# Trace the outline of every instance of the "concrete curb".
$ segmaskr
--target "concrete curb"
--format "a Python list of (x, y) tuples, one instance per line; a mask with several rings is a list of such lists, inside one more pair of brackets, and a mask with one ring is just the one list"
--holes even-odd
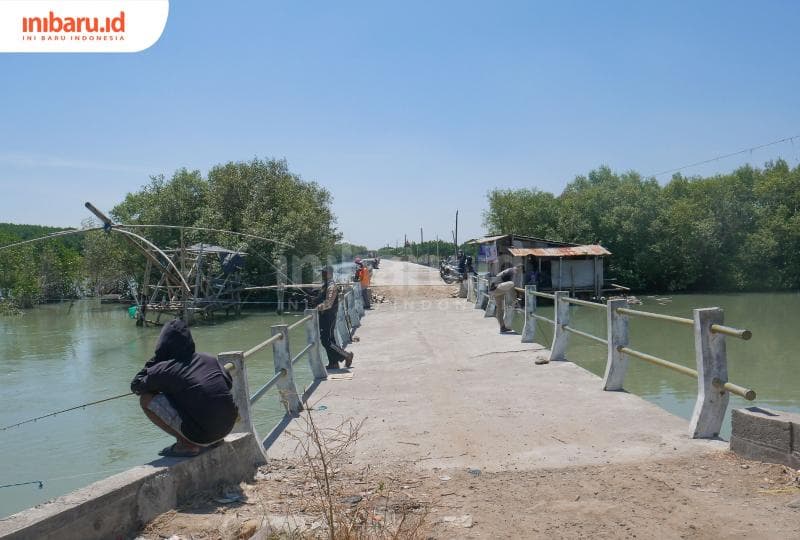
[(252, 479), (258, 466), (264, 462), (250, 433), (236, 433), (228, 436), (223, 444), (195, 458), (162, 458), (94, 483), (88, 486), (11, 516), (0, 521), (0, 538), (12, 540), (35, 539), (103, 539), (124, 538), (133, 534), (155, 517), (176, 507), (200, 492), (213, 490)]
[(730, 449), (737, 454), (745, 458), (767, 462), (782, 464), (800, 470), (800, 415), (754, 407), (743, 409), (736, 409), (732, 411), (732, 433), (730, 441)]

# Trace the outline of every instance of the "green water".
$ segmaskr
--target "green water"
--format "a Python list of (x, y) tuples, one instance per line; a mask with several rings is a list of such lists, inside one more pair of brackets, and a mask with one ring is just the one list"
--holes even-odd
[[(723, 307), (726, 325), (752, 330), (754, 336), (748, 341), (727, 337), (728, 373), (731, 382), (756, 390), (757, 400), (750, 402), (736, 396), (731, 396), (729, 409), (756, 405), (800, 413), (800, 363), (797, 358), (800, 347), (800, 332), (797, 325), (800, 314), (800, 293), (754, 293), (719, 295), (677, 295), (668, 297), (672, 301), (660, 301), (652, 297), (642, 296), (643, 305), (631, 306), (636, 309), (690, 318), (694, 307)], [(625, 380), (625, 389), (654, 403), (667, 410), (688, 420), (694, 407), (697, 393), (696, 379), (630, 357)], [(671, 361), (696, 368), (692, 327), (648, 319), (630, 317), (629, 326), (630, 347)], [(600, 377), (604, 375), (607, 353), (606, 346), (572, 334), (567, 351), (568, 358)], [(573, 305), (570, 326), (597, 336), (606, 337), (605, 311)], [(536, 341), (550, 346), (553, 332), (551, 324), (539, 321), (536, 330)], [(553, 319), (553, 306), (541, 306), (538, 313)], [(728, 413), (721, 435), (724, 439), (730, 435), (730, 417)], [(515, 319), (515, 329), (522, 330), (522, 315)]]
[[(136, 328), (121, 305), (102, 306), (90, 300), (42, 307), (15, 318), (0, 318), (0, 426), (97, 399), (127, 392), (131, 377), (152, 354), (159, 328)], [(43, 490), (31, 485), (0, 489), (0, 515), (7, 515), (157, 457), (156, 452), (171, 441), (146, 420), (132, 396), (0, 432), (0, 485), (39, 480), (45, 481)], [(800, 338), (797, 322), (800, 311), (800, 294), (740, 294), (736, 295), (680, 295), (661, 303), (645, 296), (639, 309), (689, 317), (693, 307), (724, 307), (726, 324), (751, 329), (754, 337), (748, 342), (727, 338), (730, 381), (758, 391), (757, 405), (800, 412), (800, 373), (796, 359)], [(696, 394), (696, 382), (682, 375), (631, 358), (625, 386), (629, 390), (684, 418), (690, 417)], [(192, 327), (198, 350), (214, 352), (246, 349), (269, 336), (269, 326), (282, 320), (273, 314), (249, 313), (240, 318), (221, 319), (216, 325)], [(630, 319), (631, 347), (694, 367), (693, 337), (688, 327), (641, 319)], [(572, 335), (567, 357), (602, 377), (606, 358), (605, 347)], [(261, 437), (284, 415), (273, 391), (269, 393), (254, 407), (254, 418)], [(574, 306), (573, 327), (598, 335), (605, 335), (604, 312)], [(269, 348), (247, 362), (253, 391), (274, 373)], [(298, 386), (308, 386), (313, 379), (305, 361), (296, 364)], [(549, 346), (553, 328), (539, 322), (536, 340)], [(291, 334), (292, 349), (299, 350), (305, 341), (302, 327)], [(732, 397), (731, 408), (749, 405), (743, 399)], [(542, 306), (539, 312), (552, 318), (552, 306)], [(283, 322), (292, 323), (296, 316), (284, 316)], [(521, 328), (521, 317), (517, 317), (517, 329)]]
[[(101, 305), (96, 301), (86, 300), (73, 303), (46, 306), (27, 312), (24, 316), (0, 319), (0, 427), (83, 403), (128, 392), (130, 380), (152, 353), (160, 328), (137, 328), (122, 305)], [(5, 516), (126, 469), (156, 459), (156, 453), (170, 442), (169, 437), (152, 426), (141, 413), (136, 398), (131, 396), (0, 432), (0, 485), (43, 480), (43, 489), (30, 485), (0, 489), (0, 515)], [(212, 352), (247, 349), (270, 336), (269, 325), (293, 322), (299, 316), (250, 313), (238, 318), (221, 318), (217, 325), (195, 326), (192, 330), (198, 350)], [(271, 391), (255, 404), (253, 414), (259, 434), (263, 437), (284, 415), (275, 393)], [(270, 347), (248, 359), (248, 373), (253, 391), (274, 374)], [(299, 388), (310, 385), (313, 380), (307, 362), (301, 361), (296, 364), (295, 378)], [(302, 326), (290, 334), (290, 347), (299, 351), (306, 343)]]

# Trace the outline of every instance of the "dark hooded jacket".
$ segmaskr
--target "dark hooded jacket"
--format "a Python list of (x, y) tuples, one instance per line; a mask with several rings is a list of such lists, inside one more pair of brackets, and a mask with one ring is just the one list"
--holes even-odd
[(181, 432), (192, 442), (206, 444), (219, 440), (229, 433), (235, 423), (238, 412), (231, 393), (232, 381), (230, 376), (213, 355), (195, 352), (195, 345), (188, 327), (183, 320), (172, 320), (164, 326), (155, 349), (155, 354), (136, 375), (131, 383), (131, 389), (135, 394), (154, 393), (163, 393), (182, 418)]

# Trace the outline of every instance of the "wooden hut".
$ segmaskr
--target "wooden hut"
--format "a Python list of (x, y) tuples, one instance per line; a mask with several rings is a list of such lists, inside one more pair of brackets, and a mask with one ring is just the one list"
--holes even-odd
[(604, 257), (612, 254), (599, 244), (581, 245), (513, 234), (506, 234), (475, 239), (468, 242), (476, 247), (477, 271), (497, 274), (505, 265), (521, 265), (524, 271), (516, 277), (517, 285), (535, 284), (540, 291), (568, 290), (574, 295), (589, 296), (596, 298), (603, 296), (604, 286)]

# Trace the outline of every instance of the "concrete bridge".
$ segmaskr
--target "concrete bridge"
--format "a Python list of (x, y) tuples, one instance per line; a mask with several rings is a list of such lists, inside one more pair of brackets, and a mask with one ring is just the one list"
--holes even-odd
[[(619, 463), (657, 456), (661, 458), (722, 448), (723, 442), (688, 438), (686, 421), (626, 392), (603, 392), (599, 378), (569, 361), (538, 365), (533, 362), (550, 354), (544, 345), (521, 343), (519, 333), (500, 334), (495, 318), (487, 318), (469, 302), (443, 294), (421, 294), (421, 290), (435, 287), (450, 292), (454, 287), (444, 287), (436, 269), (391, 260), (382, 262), (373, 282), (375, 289), (391, 288), (392, 303), (378, 306), (357, 332), (361, 340), (350, 347), (356, 356), (352, 381), (323, 381), (313, 397), (325, 406), (329, 423), (348, 417), (368, 417), (357, 459), (367, 463), (424, 460), (425, 467), (461, 468), (474, 467), (484, 471), (527, 470), (550, 467)], [(270, 449), (270, 455), (290, 456), (294, 447), (284, 438)], [(397, 441), (417, 443), (404, 446)]]
[[(351, 346), (356, 355), (352, 380), (322, 382), (311, 401), (326, 407), (314, 416), (321, 426), (333, 426), (348, 418), (366, 418), (354, 455), (355, 466), (410, 468), (425, 479), (421, 489), (449, 500), (432, 521), (469, 514), (472, 527), (466, 529), (442, 525), (434, 529), (436, 537), (463, 538), (643, 538), (722, 538), (737, 537), (786, 538), (798, 534), (799, 511), (785, 504), (793, 502), (791, 490), (780, 496), (758, 494), (773, 487), (774, 466), (749, 463), (727, 452), (727, 441), (690, 438), (689, 422), (625, 391), (602, 391), (603, 380), (569, 361), (535, 365), (535, 360), (550, 355), (545, 345), (520, 343), (520, 334), (500, 334), (495, 318), (487, 318), (468, 301), (450, 297), (454, 287), (443, 287), (437, 270), (398, 261), (383, 261), (372, 285), (392, 297), (392, 304), (378, 305), (358, 331), (359, 341)], [(291, 458), (297, 446), (289, 437), (282, 437), (267, 451), (270, 456)]]
[[(402, 479), (402, 493), (426, 502), (431, 538), (797, 538), (800, 515), (800, 476), (791, 469), (741, 459), (728, 452), (724, 440), (690, 438), (689, 423), (625, 391), (602, 391), (604, 381), (569, 361), (555, 361), (539, 366), (534, 361), (551, 356), (544, 344), (522, 343), (520, 334), (499, 334), (497, 322), (463, 299), (452, 297), (456, 288), (443, 285), (435, 269), (387, 259), (374, 275), (373, 290), (391, 301), (376, 305), (357, 330), (358, 340), (350, 345), (356, 357), (352, 370), (317, 381), (309, 400), (315, 422), (324, 430), (350, 419), (365, 420), (348, 466), (356, 470), (369, 466), (375, 475)], [(92, 486), (59, 502), (66, 510), (39, 509), (0, 525), (0, 537), (23, 538), (48, 518), (51, 534), (38, 537), (71, 537), (66, 531), (81, 531), (81, 537), (91, 538), (94, 530), (113, 530), (101, 520), (151, 520), (156, 499), (168, 508), (204, 485), (196, 479), (250, 478), (260, 456), (251, 436), (236, 434), (224, 445), (194, 459), (157, 461), (106, 481), (102, 489)], [(289, 415), (267, 438), (266, 457), (271, 464), (297, 458), (297, 440), (287, 435), (304, 433), (303, 419)], [(215, 528), (200, 525), (215, 511), (198, 512), (186, 508), (171, 516), (186, 514), (184, 531), (206, 533)], [(121, 494), (130, 502), (114, 517), (108, 517), (109, 502)], [(269, 489), (270, 475), (254, 483)], [(280, 365), (291, 366), (287, 351)], [(234, 360), (240, 365), (246, 359), (240, 352)], [(151, 508), (142, 510), (144, 495)]]

